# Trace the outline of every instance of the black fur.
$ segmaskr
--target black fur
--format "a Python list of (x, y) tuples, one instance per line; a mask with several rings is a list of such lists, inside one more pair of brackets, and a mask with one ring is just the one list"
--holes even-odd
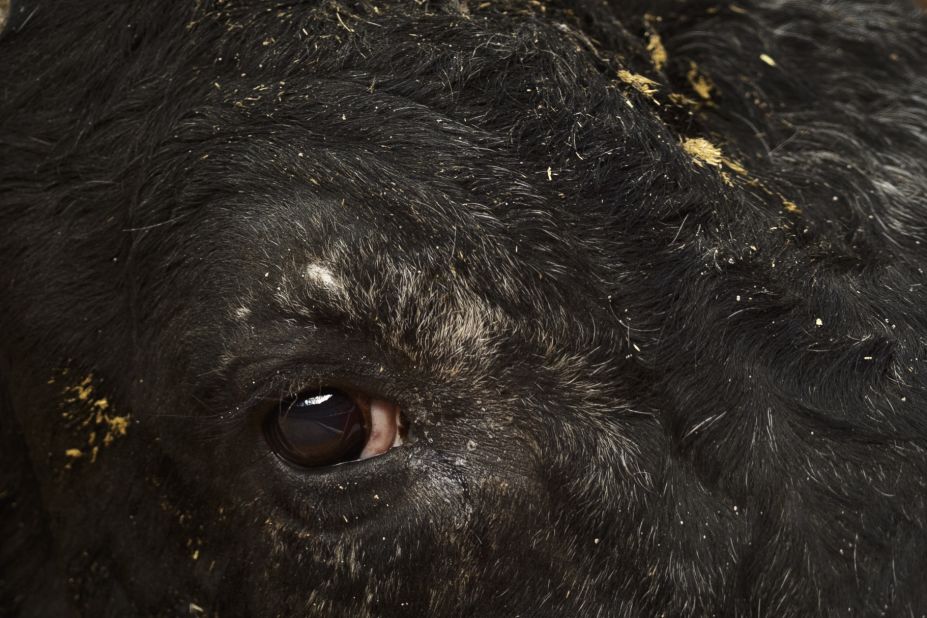
[[(927, 616), (927, 59), (927, 20), (910, 2), (504, 0), (260, 2), (256, 0), (25, 1), (14, 5), (0, 44), (0, 397), (2, 575), (0, 614), (28, 616)], [(294, 470), (272, 455), (260, 429), (263, 403), (316, 383), (356, 388), (399, 403), (417, 441), (364, 463), (310, 473)]]

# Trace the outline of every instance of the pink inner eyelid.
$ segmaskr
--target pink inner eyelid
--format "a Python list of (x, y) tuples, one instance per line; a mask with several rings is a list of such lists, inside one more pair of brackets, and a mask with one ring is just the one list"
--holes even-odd
[(361, 460), (384, 454), (392, 447), (401, 444), (400, 427), (400, 415), (398, 406), (394, 404), (378, 399), (371, 399), (368, 407), (364, 408), (365, 418), (369, 420), (369, 435), (368, 440), (359, 458)]

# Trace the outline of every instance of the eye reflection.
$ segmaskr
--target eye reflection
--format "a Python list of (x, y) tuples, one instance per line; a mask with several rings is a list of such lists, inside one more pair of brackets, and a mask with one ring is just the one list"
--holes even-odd
[(290, 463), (303, 467), (319, 467), (375, 457), (403, 444), (406, 437), (406, 430), (398, 406), (384, 400), (348, 393), (334, 388), (324, 388), (301, 392), (295, 396), (281, 400), (266, 417), (264, 428), (269, 445), (276, 454)]
[(369, 414), (356, 400), (346, 393), (333, 389), (324, 389), (319, 391), (302, 393), (295, 397), (281, 401), (278, 407), (268, 416), (266, 431), (272, 447), (281, 456), (292, 463), (308, 467), (324, 466), (359, 459), (368, 438), (369, 424), (366, 418)]

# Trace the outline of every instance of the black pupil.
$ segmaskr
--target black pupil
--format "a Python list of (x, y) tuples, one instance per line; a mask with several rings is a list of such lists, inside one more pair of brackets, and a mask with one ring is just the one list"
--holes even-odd
[(293, 463), (303, 466), (325, 466), (358, 459), (367, 441), (363, 412), (351, 397), (340, 391), (332, 389), (304, 392), (295, 397), (283, 400), (268, 419), (268, 435), (278, 454)]

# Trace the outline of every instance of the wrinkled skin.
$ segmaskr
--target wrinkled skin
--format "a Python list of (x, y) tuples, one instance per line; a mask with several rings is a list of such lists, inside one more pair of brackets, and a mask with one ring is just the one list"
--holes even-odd
[[(911, 2), (607, 2), (523, 1), (333, 2), (25, 0), (14, 6), (0, 45), (0, 418), (2, 571), (0, 614), (16, 616), (919, 616), (927, 614), (927, 366), (927, 23)], [(306, 470), (277, 457), (261, 428), (269, 404), (312, 384), (351, 389), (397, 404), (409, 422), (409, 443), (362, 462)]]

